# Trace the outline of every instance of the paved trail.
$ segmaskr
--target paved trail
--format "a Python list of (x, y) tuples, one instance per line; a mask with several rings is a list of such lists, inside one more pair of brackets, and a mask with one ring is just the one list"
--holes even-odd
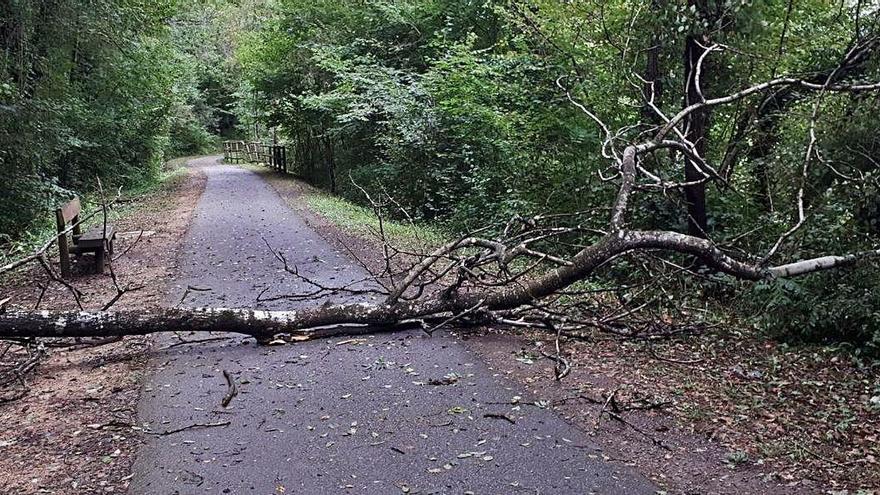
[[(194, 428), (162, 436), (150, 436), (137, 458), (132, 493), (155, 495), (211, 493), (226, 494), (423, 493), (530, 494), (591, 493), (655, 493), (649, 481), (619, 464), (606, 463), (588, 437), (548, 410), (531, 405), (511, 406), (518, 390), (483, 364), (450, 334), (426, 337), (419, 332), (370, 336), (353, 341), (343, 338), (285, 346), (257, 347), (251, 339), (238, 338), (206, 344), (166, 347), (177, 340), (163, 337), (158, 343), (139, 407), (139, 419), (157, 433), (197, 424), (229, 422), (229, 426)], [(256, 174), (234, 167), (219, 165), (214, 157), (195, 160), (190, 165), (204, 167), (209, 179), (180, 256), (182, 269), (175, 304), (187, 285), (211, 290), (190, 292), (184, 304), (194, 306), (255, 307), (256, 296), (268, 286), (268, 295), (307, 290), (285, 275), (262, 239), (283, 252), (304, 272), (328, 282), (342, 283), (362, 278), (363, 272), (306, 226)], [(220, 406), (227, 389), (223, 370), (235, 377), (240, 392), (226, 409)], [(462, 377), (453, 385), (427, 384), (452, 372)], [(270, 309), (291, 308), (291, 302), (279, 301), (261, 306)], [(485, 415), (507, 414), (515, 423)]]

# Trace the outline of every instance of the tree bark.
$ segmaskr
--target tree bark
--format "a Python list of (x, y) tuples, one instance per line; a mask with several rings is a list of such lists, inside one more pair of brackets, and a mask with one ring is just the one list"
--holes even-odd
[[(646, 102), (653, 98), (654, 104), (658, 107), (662, 108), (662, 99), (664, 86), (660, 61), (661, 49), (661, 43), (659, 29), (655, 27), (651, 37), (651, 45), (648, 49), (646, 55), (646, 62), (644, 76), (645, 82), (643, 88), (643, 97)], [(642, 110), (644, 119), (649, 122), (659, 123), (660, 119), (650, 105), (646, 103)], [(652, 0), (651, 5), (651, 11), (658, 14), (660, 10), (664, 5), (664, 0)]]
[[(708, 229), (705, 182), (685, 187), (684, 192), (687, 205), (688, 223), (688, 233), (693, 236), (707, 238)], [(697, 63), (703, 52), (696, 35), (688, 35), (685, 44), (684, 62), (685, 70), (685, 94), (684, 109), (703, 100), (697, 86), (698, 82)], [(702, 157), (706, 156), (710, 114), (710, 108), (704, 107), (696, 110), (687, 115), (684, 122), (686, 139), (694, 144), (696, 153)], [(687, 182), (698, 181), (704, 178), (697, 164), (690, 158), (684, 157), (685, 178)], [(701, 2), (688, 2), (692, 4), (698, 4)], [(697, 9), (702, 10), (703, 6)]]
[(325, 140), (325, 147), (327, 155), (327, 168), (330, 187), (330, 192), (334, 194), (337, 192), (336, 167), (334, 151), (333, 140), (332, 136), (328, 136), (324, 138)]
[[(391, 320), (377, 308), (352, 304), (343, 306), (320, 306), (306, 311), (260, 311), (244, 309), (210, 308), (184, 309), (158, 309), (150, 311), (91, 312), (73, 311), (58, 312), (42, 311), (6, 311), (0, 315), (0, 336), (9, 338), (44, 337), (100, 337), (124, 335), (144, 335), (153, 333), (176, 331), (199, 332), (229, 332), (249, 335), (263, 341), (279, 333), (289, 334), (302, 340), (332, 335), (365, 333), (378, 330), (383, 326), (390, 328)], [(352, 323), (349, 327), (315, 328), (325, 325), (338, 325), (343, 321)]]
[(868, 257), (880, 257), (880, 250), (841, 256), (827, 256), (770, 268), (765, 268), (732, 258), (705, 239), (670, 231), (631, 231), (619, 230), (580, 251), (569, 263), (532, 280), (501, 288), (455, 292), (431, 299), (413, 301), (393, 300), (380, 304), (353, 303), (347, 304), (325, 304), (297, 311), (262, 311), (246, 309), (205, 308), (193, 309), (161, 309), (149, 311), (95, 312), (8, 311), (0, 312), (0, 337), (11, 338), (42, 337), (99, 337), (146, 334), (169, 331), (210, 332), (231, 332), (250, 335), (263, 342), (278, 334), (289, 334), (296, 340), (379, 331), (390, 331), (425, 318), (464, 314), (475, 310), (496, 311), (513, 309), (553, 294), (588, 276), (597, 268), (620, 254), (639, 249), (668, 250), (697, 256), (720, 271), (748, 280), (756, 280), (795, 276), (847, 265)]

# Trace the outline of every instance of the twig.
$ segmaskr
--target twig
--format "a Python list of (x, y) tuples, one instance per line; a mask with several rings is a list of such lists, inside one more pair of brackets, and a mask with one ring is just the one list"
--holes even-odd
[(110, 272), (111, 278), (113, 285), (116, 290), (116, 294), (102, 307), (101, 311), (107, 311), (124, 295), (129, 292), (143, 289), (145, 285), (136, 286), (132, 287), (129, 283), (124, 288), (119, 285), (119, 281), (113, 267), (112, 260), (106, 264)]
[(223, 398), (221, 402), (222, 407), (226, 408), (234, 397), (238, 394), (238, 390), (233, 378), (231, 376), (227, 370), (223, 370), (223, 375), (226, 380), (228, 386), (228, 390), (226, 394)]
[(504, 420), (512, 424), (515, 424), (516, 422), (514, 419), (504, 414), (498, 413), (486, 413), (483, 415), (485, 418), (500, 419)]
[(182, 427), (164, 431), (165, 432), (145, 432), (145, 433), (156, 436), (165, 436), (196, 428), (206, 428), (227, 426), (231, 424), (230, 420), (213, 423), (197, 423)]
[(183, 345), (204, 343), (211, 342), (226, 340), (230, 340), (230, 337), (212, 337), (214, 338), (209, 338), (193, 340), (187, 340), (180, 338), (180, 341), (169, 345), (161, 349), (166, 350), (174, 347)]
[(802, 445), (799, 447), (805, 452), (816, 458), (821, 461), (823, 461), (838, 467), (847, 469), (854, 464), (858, 464), (861, 460), (850, 461), (843, 463), (837, 461), (828, 457), (823, 456)]
[[(665, 450), (672, 450), (660, 440), (654, 437), (635, 425), (623, 418), (619, 413), (621, 410), (616, 403), (615, 396), (619, 389), (619, 388), (613, 391), (606, 399), (597, 419), (597, 426), (603, 414), (607, 415), (611, 418), (629, 427), (646, 438), (650, 440), (652, 444)], [(611, 405), (612, 410), (608, 410), (608, 405)]]
[(555, 362), (554, 369), (554, 376), (556, 381), (561, 381), (561, 379), (566, 377), (571, 371), (571, 366), (567, 359), (563, 357), (561, 352), (560, 341), (562, 329), (561, 327), (556, 327), (549, 319), (546, 323), (550, 328), (556, 330), (555, 344), (556, 354), (554, 355), (548, 353), (542, 350), (542, 355), (547, 358), (552, 360)]
[(180, 306), (184, 301), (188, 295), (192, 291), (203, 292), (207, 292), (212, 290), (212, 288), (202, 288), (188, 285), (181, 298), (178, 302), (175, 307)]
[(142, 238), (144, 233), (144, 229), (141, 229), (137, 237), (123, 252), (116, 256), (111, 258), (111, 261), (115, 261), (123, 257), (137, 245)]
[(81, 300), (82, 293), (73, 285), (56, 274), (54, 270), (46, 259), (43, 253), (36, 258), (45, 271), (50, 280), (58, 283), (65, 287), (72, 294), (77, 305), (80, 310), (85, 310)]
[(483, 304), (485, 300), (480, 300), (478, 303), (462, 312), (454, 315), (450, 317), (438, 324), (430, 328), (423, 328), (423, 331), (430, 336), (437, 330), (450, 323), (466, 316), (471, 313), (477, 311)]

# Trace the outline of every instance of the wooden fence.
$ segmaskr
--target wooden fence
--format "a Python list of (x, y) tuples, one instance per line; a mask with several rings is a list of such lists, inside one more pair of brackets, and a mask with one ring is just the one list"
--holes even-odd
[(287, 150), (285, 145), (269, 145), (258, 142), (232, 141), (223, 141), (224, 160), (229, 163), (255, 163), (262, 164), (281, 172), (288, 173)]

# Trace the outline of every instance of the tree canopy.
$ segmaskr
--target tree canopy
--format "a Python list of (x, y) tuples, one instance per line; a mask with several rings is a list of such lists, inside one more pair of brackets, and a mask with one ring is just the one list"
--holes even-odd
[[(522, 1), (479, 2), (444, 0), (346, 2), (274, 1), (265, 22), (242, 38), (237, 57), (264, 114), (259, 117), (268, 127), (276, 127), (294, 145), (301, 175), (352, 199), (363, 199), (357, 185), (389, 192), (411, 216), (461, 231), (521, 215), (603, 211), (617, 192), (613, 164), (602, 152), (608, 142), (597, 120), (617, 134), (607, 138), (615, 145), (642, 139), (689, 105), (785, 76), (824, 86), (878, 81), (877, 10), (861, 2), (675, 0), (590, 2)], [(632, 223), (640, 227), (671, 229), (707, 237), (736, 251), (792, 259), (834, 251), (876, 249), (878, 229), (877, 158), (877, 92), (830, 92), (789, 85), (758, 91), (747, 97), (694, 112), (685, 118), (682, 138), (690, 141), (719, 179), (707, 184), (684, 153), (653, 154), (642, 163), (658, 183), (695, 182), (687, 187), (658, 187), (634, 196)], [(861, 340), (878, 338), (877, 266), (863, 264), (855, 271), (757, 285), (753, 297), (763, 315), (788, 314), (787, 322), (770, 315), (764, 323), (816, 339), (832, 335)], [(632, 280), (646, 275), (626, 262), (615, 275)], [(593, 229), (604, 228), (604, 214), (577, 219)]]
[(237, 85), (229, 82), (231, 58), (221, 56), (229, 45), (225, 33), (221, 36), (214, 9), (222, 4), (174, 1), (104, 0), (12, 1), (0, 6), (0, 170), (5, 191), (0, 198), (0, 233), (8, 242), (45, 221), (47, 211), (72, 193), (94, 190), (98, 177), (111, 186), (131, 186), (155, 180), (166, 157), (197, 153), (213, 143), (212, 133), (226, 132), (234, 126), (233, 103)]

